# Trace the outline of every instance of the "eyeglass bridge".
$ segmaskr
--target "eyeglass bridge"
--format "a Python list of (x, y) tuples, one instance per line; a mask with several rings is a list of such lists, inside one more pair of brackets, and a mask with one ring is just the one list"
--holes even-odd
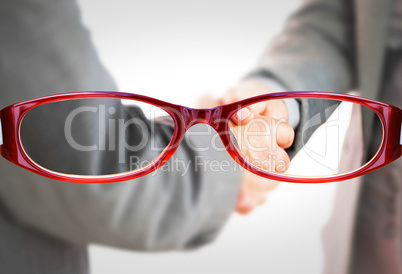
[(218, 129), (219, 125), (222, 121), (222, 108), (221, 106), (209, 109), (196, 109), (184, 107), (181, 110), (181, 116), (182, 114), (184, 124), (186, 128), (187, 129), (196, 124), (203, 123), (207, 124), (211, 126), (216, 129)]

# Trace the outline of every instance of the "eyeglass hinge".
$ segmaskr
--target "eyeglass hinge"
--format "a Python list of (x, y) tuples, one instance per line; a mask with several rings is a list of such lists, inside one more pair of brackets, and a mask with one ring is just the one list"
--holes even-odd
[(400, 145), (402, 145), (402, 124), (401, 122), (401, 126), (400, 139)]
[(3, 139), (2, 128), (1, 119), (0, 121), (0, 145), (3, 145)]

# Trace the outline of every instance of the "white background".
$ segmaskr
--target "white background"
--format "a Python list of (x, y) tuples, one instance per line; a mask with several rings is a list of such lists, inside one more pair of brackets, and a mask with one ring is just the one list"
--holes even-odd
[[(253, 67), (271, 38), (280, 31), (285, 19), (299, 4), (300, 0), (272, 1), (267, 0), (229, 1), (206, 0), (202, 1), (136, 1), (118, 0), (110, 1), (80, 0), (84, 22), (89, 28), (102, 60), (117, 82), (120, 91), (137, 93), (188, 106), (194, 106), (197, 98), (207, 92), (219, 96)], [(215, 243), (195, 251), (151, 254), (124, 251), (97, 246), (90, 247), (91, 268), (93, 274), (148, 273), (239, 273), (310, 274), (321, 273), (323, 265), (321, 230), (330, 215), (336, 184), (306, 185), (281, 183), (278, 189), (273, 192), (265, 205), (245, 218), (234, 214)]]

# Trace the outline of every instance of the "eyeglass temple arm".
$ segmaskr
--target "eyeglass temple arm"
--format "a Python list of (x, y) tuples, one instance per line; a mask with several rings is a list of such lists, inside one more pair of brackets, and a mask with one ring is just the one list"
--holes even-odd
[(398, 156), (402, 156), (402, 109), (399, 109), (400, 114), (399, 117), (400, 117), (399, 122), (401, 126), (400, 131), (400, 155)]
[(0, 110), (0, 156), (1, 154), (1, 148), (3, 144), (3, 126), (1, 120), (1, 115), (2, 117), (1, 113), (2, 115), (2, 110)]
[(400, 133), (400, 144), (402, 147), (402, 109), (399, 108), (399, 122), (401, 126)]
[(3, 137), (2, 128), (1, 119), (0, 121), (0, 146), (3, 145)]
[(401, 131), (400, 136), (399, 139), (400, 137), (399, 143), (402, 147), (402, 121), (401, 123)]

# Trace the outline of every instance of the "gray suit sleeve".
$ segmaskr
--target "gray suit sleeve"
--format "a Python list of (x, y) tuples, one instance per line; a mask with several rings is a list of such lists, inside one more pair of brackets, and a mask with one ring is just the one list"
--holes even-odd
[[(354, 42), (354, 26), (353, 17), (354, 5), (353, 1), (343, 0), (304, 0), (302, 5), (287, 21), (283, 30), (269, 45), (256, 66), (245, 78), (266, 77), (276, 80), (289, 91), (320, 91), (346, 93), (356, 86)], [(299, 126), (295, 131), (295, 140), (293, 146), (287, 150), (291, 157), (296, 154), (312, 135), (316, 127), (311, 128), (305, 131), (303, 126), (314, 116), (318, 114), (325, 117), (333, 111), (338, 102), (327, 100), (320, 100), (319, 104), (315, 100), (305, 99), (298, 99), (300, 106), (300, 121)]]
[(268, 76), (276, 79), (289, 90), (306, 90), (336, 92), (347, 92), (355, 86), (355, 61), (354, 44), (353, 1), (343, 0), (305, 0), (300, 8), (288, 19), (282, 32), (272, 41), (260, 60), (256, 68), (248, 76)]
[[(110, 184), (89, 185), (60, 182), (41, 177), (1, 160), (0, 171), (2, 175), (0, 197), (1, 201), (15, 221), (26, 227), (40, 231), (66, 241), (79, 244), (96, 243), (137, 250), (158, 250), (192, 248), (213, 240), (222, 228), (233, 210), (240, 185), (240, 171), (226, 151), (211, 150), (196, 152), (191, 146), (206, 147), (214, 140), (212, 135), (193, 136), (189, 134), (171, 160), (178, 159), (182, 162), (190, 164), (188, 171), (161, 169), (150, 175), (134, 180)], [(0, 5), (0, 34), (3, 39), (0, 45), (0, 95), (2, 107), (16, 102), (50, 94), (73, 91), (92, 90), (116, 90), (115, 84), (101, 64), (91, 42), (89, 33), (82, 25), (76, 1), (48, 0), (35, 0), (7, 1), (3, 0)], [(197, 158), (206, 162), (217, 161), (227, 163), (225, 170), (205, 170), (200, 166), (196, 166)], [(192, 131), (205, 131), (204, 125), (193, 126)]]

